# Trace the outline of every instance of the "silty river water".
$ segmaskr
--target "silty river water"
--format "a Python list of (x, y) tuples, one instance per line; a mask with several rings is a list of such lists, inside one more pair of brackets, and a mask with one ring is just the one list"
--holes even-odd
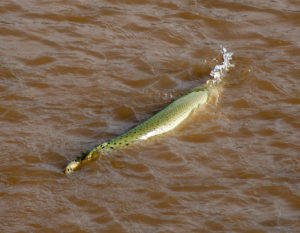
[[(299, 2), (294, 0), (253, 1), (147, 0), (76, 0), (72, 1), (2, 0), (0, 4), (0, 130), (1, 159), (0, 168), (0, 232), (150, 232), (242, 232), (253, 233), (276, 232), (293, 233), (300, 232), (300, 78), (300, 28)], [(221, 45), (233, 52), (234, 66), (224, 80), (218, 101), (208, 103), (205, 108), (195, 112), (184, 124), (168, 134), (112, 154), (88, 165), (70, 176), (63, 174), (64, 167), (78, 155), (106, 140), (122, 133), (145, 120), (187, 91), (206, 82), (213, 67), (222, 62)]]

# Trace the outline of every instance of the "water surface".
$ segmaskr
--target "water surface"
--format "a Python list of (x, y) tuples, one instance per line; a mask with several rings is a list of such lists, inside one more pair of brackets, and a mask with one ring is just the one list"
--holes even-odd
[[(300, 149), (299, 50), (299, 2), (291, 0), (271, 1), (238, 1), (146, 0), (24, 1), (2, 0), (0, 4), (0, 130), (1, 157), (0, 170), (0, 232), (211, 232), (300, 232)], [(65, 165), (81, 153), (112, 137), (120, 134), (151, 116), (186, 91), (206, 81), (212, 68), (221, 61), (220, 46), (234, 52), (233, 62), (235, 66), (226, 77), (218, 103), (210, 103), (206, 108), (194, 113), (183, 125), (170, 134), (96, 161), (68, 178), (62, 172)]]

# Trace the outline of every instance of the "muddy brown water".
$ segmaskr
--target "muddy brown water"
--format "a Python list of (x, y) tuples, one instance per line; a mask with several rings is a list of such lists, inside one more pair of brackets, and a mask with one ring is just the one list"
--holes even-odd
[[(300, 4), (297, 0), (254, 1), (130, 0), (73, 1), (1, 0), (0, 5), (0, 139), (1, 151), (0, 174), (0, 232), (170, 232), (246, 232), (250, 233), (279, 232), (300, 232), (300, 70), (300, 11)], [(62, 173), (64, 166), (81, 153), (112, 137), (120, 134), (151, 116), (186, 91), (205, 82), (211, 69), (221, 60), (220, 49), (221, 45), (234, 52), (233, 61), (235, 66), (226, 77), (218, 103), (209, 103), (205, 109), (195, 112), (183, 125), (169, 134), (108, 156), (89, 165), (69, 177)]]

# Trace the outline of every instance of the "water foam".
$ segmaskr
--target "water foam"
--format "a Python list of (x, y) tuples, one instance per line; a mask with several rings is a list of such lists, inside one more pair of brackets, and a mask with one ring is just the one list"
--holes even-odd
[(229, 62), (233, 59), (232, 58), (233, 52), (227, 52), (227, 49), (223, 47), (222, 49), (223, 59), (223, 63), (220, 65), (216, 65), (212, 71), (210, 72), (210, 76), (213, 78), (207, 81), (207, 85), (212, 86), (214, 86), (220, 83), (223, 79), (231, 67), (234, 67), (234, 65)]

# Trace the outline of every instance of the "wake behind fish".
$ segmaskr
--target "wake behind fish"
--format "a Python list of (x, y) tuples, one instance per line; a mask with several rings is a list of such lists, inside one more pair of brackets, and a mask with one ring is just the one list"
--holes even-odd
[(218, 85), (224, 78), (231, 67), (234, 67), (234, 64), (229, 63), (232, 59), (233, 52), (227, 52), (227, 49), (223, 47), (222, 50), (223, 58), (223, 62), (221, 65), (217, 65), (211, 70), (210, 75), (212, 78), (207, 81), (207, 85), (210, 87), (212, 87)]

